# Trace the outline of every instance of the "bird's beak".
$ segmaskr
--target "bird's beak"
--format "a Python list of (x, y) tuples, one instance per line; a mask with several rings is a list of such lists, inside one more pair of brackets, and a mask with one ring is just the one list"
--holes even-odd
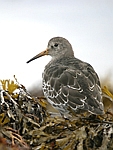
[(25, 63), (28, 63), (42, 56), (47, 55), (48, 55), (49, 51), (47, 48), (45, 51), (43, 51), (32, 58), (28, 61)]

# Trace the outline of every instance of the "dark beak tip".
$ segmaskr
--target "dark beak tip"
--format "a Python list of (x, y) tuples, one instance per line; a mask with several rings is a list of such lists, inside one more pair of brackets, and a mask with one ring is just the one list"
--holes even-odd
[(31, 61), (29, 60), (25, 63), (29, 63)]
[(31, 62), (29, 61), (25, 62), (27, 63)]
[(36, 59), (36, 57), (34, 57), (32, 58), (25, 63), (30, 63), (32, 61)]
[(48, 55), (48, 51), (46, 50), (42, 52), (32, 58), (25, 63), (28, 63), (36, 59), (45, 55)]

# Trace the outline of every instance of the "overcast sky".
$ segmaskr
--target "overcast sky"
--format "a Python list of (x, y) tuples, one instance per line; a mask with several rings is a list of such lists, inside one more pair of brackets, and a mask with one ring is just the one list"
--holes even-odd
[(32, 62), (28, 64), (25, 63), (31, 58), (40, 52), (46, 49), (48, 41), (53, 37), (58, 36), (64, 37), (68, 39), (72, 45), (76, 57), (91, 64), (94, 68), (98, 74), (100, 78), (105, 76), (109, 72), (113, 77), (113, 0), (55, 0), (17, 0), (0, 0), (0, 53), (1, 51), (0, 58), (0, 79), (12, 79), (15, 74), (18, 80), (18, 81), (27, 87), (31, 87), (33, 83), (41, 82), (42, 73), (45, 66), (51, 58), (48, 56), (43, 57)]

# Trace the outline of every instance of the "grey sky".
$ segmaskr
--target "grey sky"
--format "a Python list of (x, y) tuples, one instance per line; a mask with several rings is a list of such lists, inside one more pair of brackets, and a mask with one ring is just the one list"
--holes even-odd
[(61, 36), (67, 38), (71, 43), (75, 53), (75, 57), (76, 57), (91, 64), (99, 75), (100, 77), (104, 77), (109, 71), (113, 75), (113, 1), (111, 0), (63, 0), (59, 0), (55, 1), (51, 0), (46, 1), (42, 0), (0, 0), (0, 41), (1, 59), (0, 57), (1, 70), (0, 79), (11, 78), (15, 74), (19, 81), (26, 86), (29, 86), (36, 81), (41, 81), (41, 75), (44, 67), (50, 59), (50, 57), (44, 57), (30, 63), (31, 64), (26, 64), (26, 61), (46, 48), (48, 42), (50, 38), (57, 36)]

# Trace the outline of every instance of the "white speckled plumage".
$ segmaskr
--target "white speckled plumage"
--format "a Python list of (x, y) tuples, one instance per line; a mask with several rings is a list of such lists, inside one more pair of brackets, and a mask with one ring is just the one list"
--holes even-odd
[(104, 114), (104, 110), (102, 100), (100, 84), (98, 76), (91, 65), (76, 58), (74, 56), (73, 50), (71, 44), (65, 39), (61, 37), (55, 37), (50, 40), (48, 44), (47, 50), (42, 52), (31, 59), (26, 63), (28, 63), (31, 61), (44, 55), (48, 55), (52, 56), (52, 58), (50, 62), (45, 66), (45, 69), (43, 75), (43, 91), (45, 96), (51, 105), (57, 109), (58, 109), (61, 114), (64, 115), (68, 113), (78, 114), (86, 112), (89, 112), (93, 114), (100, 115)]

